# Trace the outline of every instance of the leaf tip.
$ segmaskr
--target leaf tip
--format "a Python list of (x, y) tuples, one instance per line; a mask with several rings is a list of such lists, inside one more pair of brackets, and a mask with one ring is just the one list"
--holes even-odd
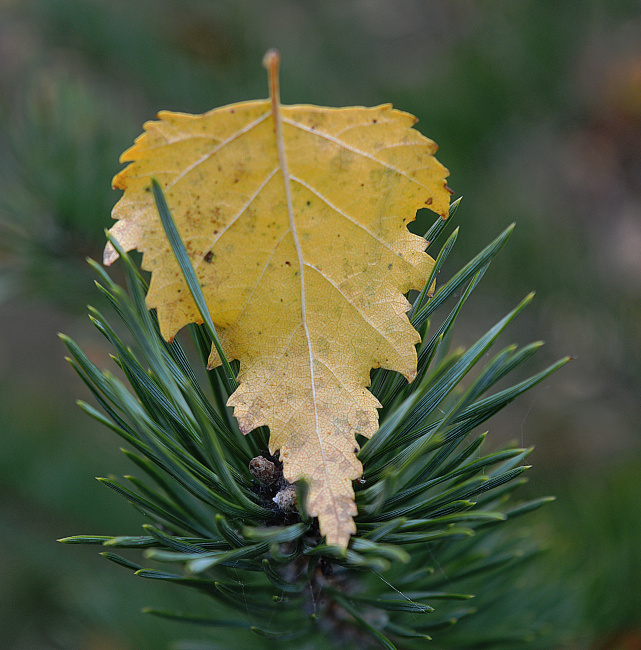
[(109, 266), (118, 259), (119, 255), (114, 247), (110, 241), (105, 246), (103, 254), (103, 263), (105, 266)]

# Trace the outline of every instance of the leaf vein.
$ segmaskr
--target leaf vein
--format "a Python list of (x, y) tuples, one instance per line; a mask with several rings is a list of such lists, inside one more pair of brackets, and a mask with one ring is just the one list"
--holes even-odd
[(373, 239), (386, 248), (396, 257), (409, 266), (413, 268), (413, 265), (409, 262), (398, 252), (393, 249), (390, 245), (383, 241), (372, 232), (368, 228), (361, 224), (352, 217), (330, 201), (323, 195), (310, 185), (301, 179), (291, 175), (289, 179), (305, 187), (323, 201), (327, 206), (371, 236)]
[(367, 152), (351, 146), (335, 137), (317, 130), (314, 130), (290, 119), (283, 118), (283, 122), (285, 122), (291, 126), (307, 132), (311, 134), (331, 141), (343, 148), (356, 154), (369, 159), (394, 172), (406, 178), (412, 182), (429, 191), (430, 189), (405, 172), (377, 158), (373, 155)]
[[(340, 294), (345, 300), (361, 317), (365, 323), (379, 335), (383, 339), (390, 344), (390, 347), (398, 354), (400, 359), (403, 359), (403, 355), (397, 348), (397, 347), (390, 342), (389, 337), (384, 334), (371, 322), (357, 305), (353, 303), (347, 295), (327, 276), (319, 269), (315, 266), (311, 264), (305, 264), (310, 268), (314, 270)], [(377, 303), (381, 305), (386, 303)]]
[(263, 277), (272, 259), (279, 247), (282, 242), (285, 238), (291, 231), (287, 230), (276, 244), (271, 254), (262, 270), (260, 275), (257, 280), (257, 281), (252, 289), (251, 293), (244, 304), (238, 316), (234, 322), (232, 326), (239, 322), (262, 280)]
[(184, 169), (173, 182), (165, 188), (165, 192), (170, 189), (184, 177), (205, 161), (213, 156), (224, 147), (250, 131), (269, 117), (270, 113), (268, 110), (267, 112), (257, 118), (243, 128), (233, 134), (228, 138), (220, 143), (211, 151), (203, 155), (196, 161)]
[(304, 274), (304, 261), (303, 252), (298, 237), (291, 193), (291, 180), (288, 169), (285, 146), (282, 130), (283, 117), (280, 108), (277, 82), (272, 87), (271, 103), (275, 126), (275, 134), (277, 142), (278, 153), (285, 191), (289, 221), (298, 258), (300, 275), (301, 299), (301, 317), (308, 345), (309, 363), (315, 423), (315, 432), (317, 437), (325, 478), (326, 488), (329, 493), (331, 506), (336, 522), (340, 521), (339, 515), (326, 460), (322, 437), (319, 428), (319, 421), (312, 346), (307, 320)]

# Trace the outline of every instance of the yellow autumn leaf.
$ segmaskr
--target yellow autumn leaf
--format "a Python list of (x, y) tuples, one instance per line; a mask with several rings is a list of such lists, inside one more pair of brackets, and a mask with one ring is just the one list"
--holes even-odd
[[(317, 518), (327, 543), (345, 548), (354, 529), (356, 511), (352, 481), (362, 475), (355, 434), (371, 437), (378, 427), (378, 401), (368, 390), (371, 369), (380, 366), (398, 371), (411, 381), (416, 373), (418, 335), (405, 315), (410, 305), (403, 294), (423, 287), (434, 262), (425, 252), (426, 241), (406, 230), (419, 208), (427, 206), (445, 219), (450, 201), (445, 169), (434, 157), (437, 145), (412, 128), (417, 119), (388, 105), (334, 109), (305, 105), (281, 106), (278, 91), (278, 55), (272, 51), (265, 57), (270, 74), (270, 99), (229, 105), (201, 115), (161, 112), (120, 160), (130, 164), (114, 178), (114, 187), (125, 191), (112, 213), (117, 222), (110, 231), (125, 251), (136, 248), (143, 253), (142, 267), (152, 272), (146, 306), (157, 309), (162, 335), (170, 341), (185, 324), (203, 322), (164, 233), (150, 187), (152, 177), (159, 181), (193, 266), (226, 356), (240, 361), (239, 386), (228, 400), (244, 434), (264, 424), (270, 428), (270, 452), (279, 451), (287, 481), (303, 479), (309, 483), (307, 511)], [(118, 255), (109, 243), (103, 260), (110, 265)], [(221, 362), (213, 350), (209, 367)]]

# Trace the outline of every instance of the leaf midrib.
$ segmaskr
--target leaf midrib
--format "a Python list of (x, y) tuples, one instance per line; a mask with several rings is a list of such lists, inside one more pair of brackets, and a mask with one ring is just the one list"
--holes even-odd
[(286, 197), (289, 225), (292, 235), (299, 265), (299, 271), (301, 295), (301, 318), (305, 334), (307, 340), (315, 424), (315, 433), (317, 437), (326, 481), (326, 487), (329, 491), (331, 504), (337, 526), (340, 520), (336, 506), (336, 501), (333, 492), (327, 464), (323, 442), (319, 428), (314, 361), (311, 339), (307, 322), (306, 308), (304, 263), (303, 252), (298, 237), (291, 193), (291, 180), (289, 176), (285, 146), (282, 131), (282, 116), (280, 112), (280, 104), (277, 87), (271, 87), (271, 101), (280, 168), (282, 174)]

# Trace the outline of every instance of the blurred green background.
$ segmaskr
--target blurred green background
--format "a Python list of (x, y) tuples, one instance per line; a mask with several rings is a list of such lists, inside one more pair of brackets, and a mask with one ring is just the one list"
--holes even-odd
[(101, 368), (110, 366), (109, 349), (84, 315), (87, 302), (101, 306), (85, 256), (99, 259), (116, 194), (109, 186), (120, 156), (159, 109), (198, 113), (224, 104), (267, 96), (261, 57), (270, 46), (281, 50), (282, 101), (338, 106), (391, 103), (420, 117), (419, 129), (440, 144), (439, 159), (451, 170), (450, 186), (464, 199), (455, 219), (461, 226), (459, 242), (443, 273), (450, 274), (514, 220), (518, 227), (459, 319), (458, 342), (470, 344), (533, 288), (538, 297), (510, 333), (513, 341), (546, 340), (538, 366), (569, 353), (575, 361), (495, 419), (489, 438), (495, 446), (508, 439), (536, 446), (528, 489), (532, 495), (555, 494), (560, 498), (535, 519), (536, 532), (549, 548), (549, 563), (567, 586), (573, 637), (567, 649), (640, 649), (641, 640), (641, 4), (630, 0), (163, 0), (1, 0), (0, 15), (0, 647), (12, 650), (165, 648), (174, 638), (206, 639), (206, 632), (148, 618), (138, 612), (143, 605), (166, 606), (177, 598), (188, 608), (187, 594), (145, 582), (99, 558), (96, 549), (57, 545), (54, 539), (76, 533), (137, 534), (142, 517), (92, 477), (130, 471), (116, 438), (76, 409), (75, 398), (91, 398), (65, 362), (57, 330), (75, 338)]

